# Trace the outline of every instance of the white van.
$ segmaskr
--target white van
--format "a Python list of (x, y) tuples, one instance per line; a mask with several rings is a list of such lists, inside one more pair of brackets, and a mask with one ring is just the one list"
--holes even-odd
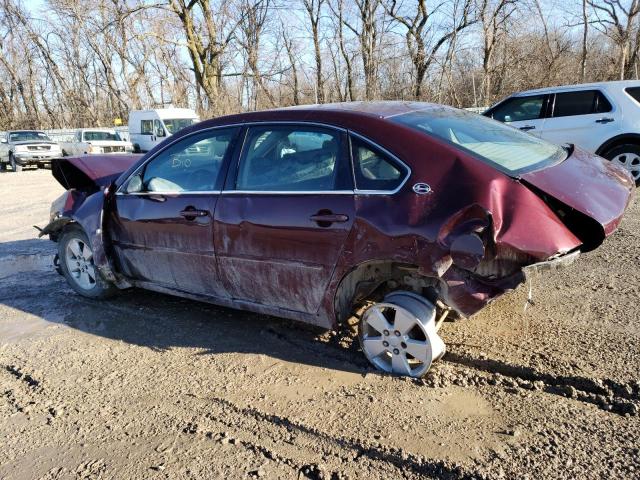
[(193, 110), (180, 108), (166, 108), (164, 109), (140, 110), (134, 110), (129, 113), (129, 130), (130, 140), (133, 145), (136, 152), (146, 152), (150, 150), (159, 143), (169, 136), (186, 127), (198, 122), (199, 118)]

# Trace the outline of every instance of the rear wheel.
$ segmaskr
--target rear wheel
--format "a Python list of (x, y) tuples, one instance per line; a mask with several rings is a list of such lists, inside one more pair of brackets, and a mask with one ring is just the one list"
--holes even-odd
[(116, 292), (116, 287), (104, 280), (95, 265), (93, 259), (93, 252), (86, 234), (79, 226), (75, 225), (65, 230), (59, 240), (58, 251), (60, 268), (70, 286), (80, 295), (91, 298), (107, 298)]
[(614, 148), (605, 153), (604, 157), (613, 162), (621, 166), (630, 172), (637, 186), (640, 186), (640, 145), (630, 144), (625, 144)]
[(436, 307), (425, 298), (410, 292), (395, 292), (386, 296), (383, 302), (374, 304), (365, 311), (360, 321), (359, 330), (359, 339), (362, 350), (366, 357), (377, 369), (398, 375), (419, 378), (425, 375), (433, 362), (441, 357), (445, 351), (444, 343), (437, 333), (435, 323)]
[(14, 172), (21, 172), (23, 168), (23, 166), (17, 163), (12, 153), (10, 153), (9, 156), (9, 161)]

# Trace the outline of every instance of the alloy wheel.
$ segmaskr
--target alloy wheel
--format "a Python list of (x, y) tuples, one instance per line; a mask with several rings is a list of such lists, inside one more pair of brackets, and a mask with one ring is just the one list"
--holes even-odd
[(611, 161), (620, 165), (630, 172), (634, 180), (637, 182), (640, 180), (640, 155), (633, 153), (621, 153), (612, 158)]
[(363, 352), (370, 362), (380, 370), (402, 376), (421, 377), (427, 372), (433, 362), (444, 353), (444, 344), (435, 331), (435, 307), (424, 298), (408, 293), (392, 294), (386, 298), (385, 302), (375, 304), (365, 311), (361, 321), (360, 341)]
[(96, 275), (95, 266), (93, 262), (93, 255), (91, 249), (82, 239), (76, 238), (72, 238), (67, 244), (66, 249), (65, 262), (71, 278), (78, 286), (84, 290), (90, 290), (96, 287)]

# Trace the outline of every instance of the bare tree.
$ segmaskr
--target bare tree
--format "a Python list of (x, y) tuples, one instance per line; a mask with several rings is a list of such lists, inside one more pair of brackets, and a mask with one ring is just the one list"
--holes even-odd
[(319, 26), (322, 8), (325, 0), (302, 0), (310, 23), (312, 37), (314, 48), (316, 75), (316, 89), (317, 103), (324, 103), (324, 83), (322, 69), (322, 58), (320, 44)]
[[(458, 33), (476, 21), (472, 16), (473, 0), (453, 0), (453, 8), (452, 21), (451, 25), (436, 33), (433, 18), (439, 7), (446, 4), (446, 2), (441, 3), (433, 12), (428, 9), (426, 0), (417, 0), (417, 9), (410, 14), (402, 14), (397, 0), (391, 0), (386, 6), (387, 13), (407, 29), (405, 35), (407, 48), (415, 70), (414, 96), (419, 99), (422, 95), (422, 87), (426, 73), (434, 61), (439, 50)], [(458, 13), (458, 1), (462, 1), (462, 7)]]

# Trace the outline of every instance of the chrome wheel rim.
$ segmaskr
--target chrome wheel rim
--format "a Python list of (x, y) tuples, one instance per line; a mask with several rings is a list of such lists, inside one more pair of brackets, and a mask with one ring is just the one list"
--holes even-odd
[(637, 182), (640, 178), (640, 155), (633, 153), (622, 153), (612, 158), (611, 161), (621, 166), (631, 173), (633, 179)]
[(68, 271), (71, 277), (77, 286), (85, 290), (92, 290), (96, 285), (96, 275), (92, 252), (89, 246), (82, 240), (77, 238), (73, 238), (67, 243), (65, 259)]
[(421, 319), (414, 313), (398, 305), (390, 303), (379, 303), (370, 307), (364, 314), (362, 323), (361, 344), (364, 354), (373, 365), (380, 370), (398, 375), (414, 377), (421, 377), (429, 368), (433, 360), (433, 354), (430, 335), (425, 324), (435, 316), (435, 311), (426, 319)]

